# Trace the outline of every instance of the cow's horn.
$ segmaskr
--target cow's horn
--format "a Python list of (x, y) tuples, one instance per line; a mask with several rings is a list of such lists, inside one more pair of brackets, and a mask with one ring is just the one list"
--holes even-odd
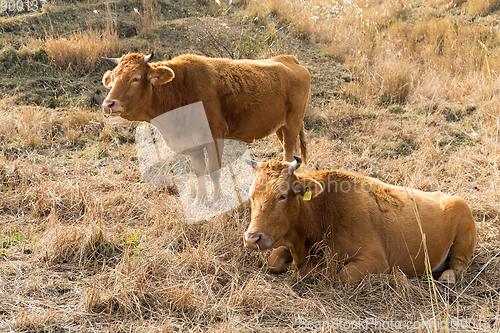
[(245, 162), (252, 167), (252, 168), (257, 169), (259, 165), (259, 163), (249, 159), (245, 159)]
[(118, 65), (118, 64), (120, 60), (120, 58), (114, 58), (100, 57), (103, 59), (107, 61), (116, 65)]
[(144, 58), (144, 62), (147, 63), (153, 59), (154, 57), (154, 53), (155, 52), (151, 51), (150, 55), (145, 56)]
[(296, 161), (291, 162), (288, 167), (288, 172), (291, 173), (292, 173), (299, 168), (302, 162), (302, 159), (299, 157), (295, 155), (293, 156), (295, 160)]

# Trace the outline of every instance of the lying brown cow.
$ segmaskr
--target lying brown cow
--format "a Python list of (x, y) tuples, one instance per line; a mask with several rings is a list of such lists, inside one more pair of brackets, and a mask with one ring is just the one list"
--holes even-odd
[[(244, 236), (247, 249), (258, 250), (274, 249), (267, 262), (271, 272), (278, 273), (294, 268), (304, 269), (315, 244), (324, 240), (339, 260), (345, 264), (339, 273), (342, 280), (349, 283), (358, 283), (367, 273), (386, 272), (396, 267), (409, 276), (414, 276), (425, 272), (424, 256), (427, 249), (432, 272), (443, 272), (439, 280), (449, 284), (454, 284), (458, 275), (468, 263), (473, 253), (476, 240), (476, 229), (470, 208), (462, 198), (437, 192), (429, 193), (386, 184), (375, 179), (344, 171), (324, 171), (313, 173), (294, 173), (302, 161), (295, 155), (296, 162), (288, 163), (273, 161), (262, 163), (246, 160), (257, 172), (250, 192), (252, 207), (251, 222)], [(426, 250), (422, 238), (422, 231), (425, 236)]]
[[(182, 55), (169, 61), (151, 62), (153, 53), (148, 56), (135, 53), (125, 55), (120, 58), (104, 58), (117, 65), (113, 71), (108, 71), (103, 78), (103, 84), (111, 90), (103, 103), (104, 112), (109, 115), (120, 116), (128, 120), (149, 122), (160, 115), (175, 109), (202, 101), (213, 139), (213, 145), (195, 147), (187, 153), (190, 157), (198, 179), (198, 187), (197, 200), (206, 196), (204, 147), (209, 153), (209, 171), (213, 181), (216, 198), (220, 192), (220, 158), (223, 148), (223, 139), (235, 139), (249, 143), (275, 133), (284, 147), (284, 157), (286, 161), (293, 161), (293, 153), (296, 147), (297, 139), (300, 138), (301, 157), (306, 158), (306, 145), (303, 128), (303, 119), (310, 89), (310, 75), (306, 68), (300, 65), (297, 59), (290, 55), (278, 56), (268, 60), (244, 60), (214, 59), (193, 55)], [(194, 131), (194, 128), (185, 128), (186, 132)]]

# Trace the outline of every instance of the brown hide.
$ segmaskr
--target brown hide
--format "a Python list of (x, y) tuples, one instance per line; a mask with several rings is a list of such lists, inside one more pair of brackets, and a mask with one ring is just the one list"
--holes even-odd
[[(473, 253), (476, 240), (476, 230), (470, 207), (462, 198), (437, 192), (430, 193), (386, 184), (375, 179), (344, 171), (324, 171), (313, 173), (288, 173), (289, 164), (275, 161), (252, 164), (257, 171), (251, 191), (252, 212), (251, 222), (245, 235), (245, 245), (252, 250), (275, 249), (267, 262), (272, 272), (279, 273), (291, 268), (306, 269), (308, 259), (315, 244), (324, 240), (344, 265), (339, 273), (340, 278), (349, 283), (358, 283), (367, 273), (387, 272), (396, 267), (410, 277), (425, 272), (424, 259), (425, 250), (422, 239), (423, 232), (432, 270), (442, 272), (440, 280), (451, 284), (455, 282), (457, 276), (468, 263)], [(311, 200), (305, 200), (310, 194)]]
[(144, 62), (144, 54), (133, 53), (122, 56), (115, 70), (106, 72), (103, 78), (103, 84), (111, 90), (103, 104), (105, 113), (120, 116), (129, 120), (148, 121), (166, 112), (195, 102), (202, 101), (214, 139), (235, 139), (250, 143), (276, 132), (285, 150), (285, 159), (291, 162), (298, 136), (301, 136), (301, 155), (305, 158), (305, 145), (303, 133), (303, 119), (310, 89), (310, 75), (306, 68), (300, 65), (294, 55), (279, 56), (266, 60), (237, 60), (208, 58), (194, 55), (182, 55), (171, 60), (151, 63)]

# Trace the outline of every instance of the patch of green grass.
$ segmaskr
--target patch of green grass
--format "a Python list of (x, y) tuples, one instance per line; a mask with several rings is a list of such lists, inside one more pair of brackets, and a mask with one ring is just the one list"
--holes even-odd
[(461, 120), (475, 112), (477, 110), (477, 106), (469, 106), (465, 107), (461, 106), (448, 106), (443, 108), (444, 109), (440, 112), (445, 116), (445, 119), (449, 122), (456, 122)]
[(470, 146), (474, 145), (474, 141), (463, 131), (457, 128), (452, 128), (446, 133), (449, 135), (439, 142), (439, 146), (443, 148), (446, 151), (452, 151), (457, 149), (463, 146)]
[(32, 241), (32, 237), (25, 237), (22, 232), (18, 231), (15, 227), (14, 230), (10, 236), (4, 236), (2, 240), (2, 247), (3, 249), (7, 249), (17, 245), (17, 244), (24, 243), (29, 243)]
[(366, 119), (377, 119), (378, 115), (377, 113), (373, 112), (362, 112), (361, 114), (360, 112), (360, 117)]
[(397, 114), (402, 114), (406, 113), (406, 111), (404, 107), (398, 104), (395, 104), (391, 105), (387, 108), (390, 113)]

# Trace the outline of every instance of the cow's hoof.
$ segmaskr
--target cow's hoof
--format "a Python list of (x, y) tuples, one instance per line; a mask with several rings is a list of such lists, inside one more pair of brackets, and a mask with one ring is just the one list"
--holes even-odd
[(441, 274), (441, 275), (438, 281), (444, 284), (449, 286), (453, 286), (456, 282), (456, 273), (454, 270), (450, 269), (445, 271)]
[(280, 246), (272, 251), (272, 252), (268, 259), (267, 264), (270, 272), (276, 274), (280, 274), (285, 272), (292, 267), (293, 262), (293, 258), (291, 255), (289, 250), (285, 246)]
[(224, 202), (224, 197), (222, 195), (218, 195), (213, 198), (212, 205), (215, 207), (219, 207), (223, 206)]
[(201, 197), (201, 198), (196, 197), (194, 200), (194, 204), (197, 206), (206, 206), (207, 202), (207, 200), (206, 195), (205, 197)]

